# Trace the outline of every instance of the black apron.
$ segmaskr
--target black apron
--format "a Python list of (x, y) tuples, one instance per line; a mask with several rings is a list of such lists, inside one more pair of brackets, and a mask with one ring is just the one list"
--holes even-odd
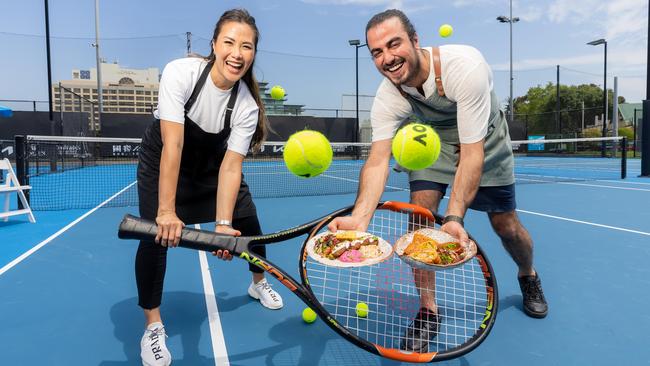
[[(213, 222), (216, 218), (216, 202), (219, 170), (227, 149), (227, 141), (231, 130), (230, 125), (231, 115), (238, 94), (239, 80), (232, 88), (231, 95), (227, 106), (223, 130), (216, 134), (205, 132), (186, 115), (196, 100), (210, 72), (213, 62), (209, 62), (201, 74), (189, 100), (185, 103), (184, 139), (179, 176), (176, 193), (176, 214), (186, 224)], [(137, 173), (140, 216), (150, 220), (157, 218), (161, 151), (163, 146), (159, 120), (155, 120), (147, 129), (143, 135)], [(256, 215), (256, 209), (249, 190), (242, 174), (240, 187), (233, 214), (233, 219)]]

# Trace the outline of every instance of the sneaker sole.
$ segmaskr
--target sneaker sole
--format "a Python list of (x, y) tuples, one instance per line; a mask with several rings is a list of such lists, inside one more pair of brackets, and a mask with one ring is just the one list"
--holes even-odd
[(529, 310), (524, 307), (524, 313), (530, 317), (538, 319), (541, 319), (546, 317), (548, 313), (548, 310), (542, 313), (534, 312), (533, 312)]
[[(140, 358), (142, 359), (142, 365), (145, 366), (160, 366), (160, 364), (153, 364), (145, 362), (144, 359)], [(170, 359), (169, 363), (165, 364), (165, 366), (168, 366), (172, 364), (171, 355), (170, 353), (167, 357), (168, 357), (169, 361)]]
[[(159, 365), (158, 365), (146, 363), (143, 360), (142, 365), (145, 366), (161, 366)], [(170, 362), (170, 363), (165, 366), (167, 366), (171, 365), (172, 362)]]

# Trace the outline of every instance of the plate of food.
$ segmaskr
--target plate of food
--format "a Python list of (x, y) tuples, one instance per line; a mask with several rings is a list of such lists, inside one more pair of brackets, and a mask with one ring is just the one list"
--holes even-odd
[(357, 231), (340, 231), (334, 232), (326, 231), (315, 236), (308, 241), (307, 246), (307, 252), (309, 256), (318, 262), (329, 266), (344, 267), (357, 267), (370, 265), (382, 262), (391, 256), (393, 252), (393, 247), (387, 242), (381, 238), (369, 233)]
[(401, 237), (395, 244), (395, 251), (401, 259), (413, 267), (428, 270), (437, 270), (455, 268), (465, 263), (475, 256), (477, 252), (477, 246), (471, 239), (468, 244), (463, 244), (457, 239), (442, 231), (431, 228), (423, 228), (407, 234)]

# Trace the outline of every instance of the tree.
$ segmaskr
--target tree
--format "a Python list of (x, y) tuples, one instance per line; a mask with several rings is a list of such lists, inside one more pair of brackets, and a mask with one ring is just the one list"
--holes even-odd
[[(592, 84), (573, 85), (569, 86), (560, 84), (560, 100), (561, 108), (558, 122), (558, 117), (556, 109), (556, 84), (549, 83), (544, 86), (539, 85), (529, 89), (526, 95), (515, 98), (514, 103), (515, 121), (527, 120), (527, 133), (545, 135), (575, 134), (582, 132), (583, 111), (585, 128), (594, 124), (595, 117), (603, 115), (603, 103), (602, 99), (603, 91), (598, 85)], [(613, 103), (613, 93), (608, 88), (608, 105), (610, 120)], [(619, 95), (619, 103), (623, 103), (626, 99)]]

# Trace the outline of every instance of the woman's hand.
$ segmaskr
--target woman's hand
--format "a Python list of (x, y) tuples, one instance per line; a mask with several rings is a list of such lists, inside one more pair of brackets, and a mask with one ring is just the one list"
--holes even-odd
[(160, 212), (156, 218), (157, 229), (157, 234), (154, 241), (166, 247), (175, 247), (179, 245), (182, 230), (184, 226), (184, 224), (177, 216), (175, 212)]
[[(217, 225), (215, 228), (215, 232), (222, 234), (234, 236), (240, 236), (241, 232), (227, 225)], [(226, 261), (230, 261), (232, 259), (232, 255), (226, 250), (219, 250), (211, 253), (217, 257)]]

